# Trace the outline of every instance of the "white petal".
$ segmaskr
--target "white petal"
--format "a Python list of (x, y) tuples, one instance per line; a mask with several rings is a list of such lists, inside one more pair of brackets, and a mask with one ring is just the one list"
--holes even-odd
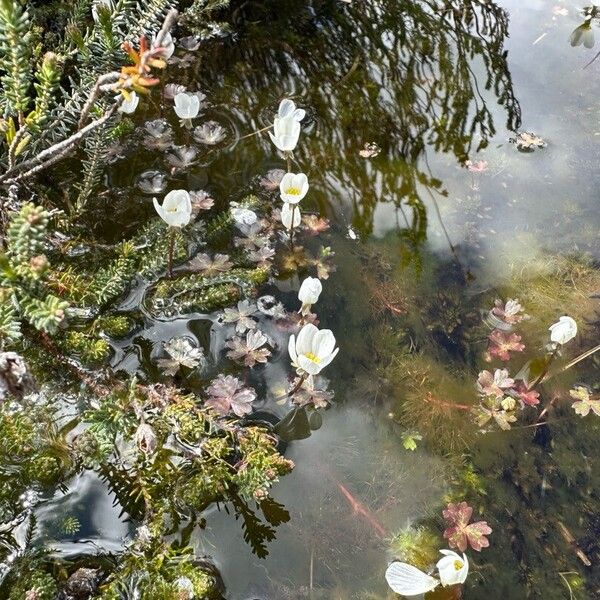
[(413, 566), (406, 563), (394, 562), (387, 569), (385, 575), (386, 580), (393, 591), (404, 596), (415, 596), (426, 593), (434, 589), (439, 584), (438, 580), (430, 576)]
[(311, 375), (316, 375), (322, 370), (322, 365), (313, 361), (302, 355), (298, 355), (298, 366)]
[[(448, 586), (460, 583), (464, 583), (468, 574), (469, 567), (468, 560), (465, 554), (461, 556), (455, 552), (450, 550), (440, 550), (444, 557), (439, 560), (436, 565), (438, 569), (440, 579), (443, 586)], [(455, 568), (458, 563), (459, 569)]]
[(334, 352), (323, 358), (321, 360), (320, 364), (321, 370), (328, 366), (333, 360), (339, 352), (339, 348), (336, 348)]
[(313, 337), (313, 353), (321, 359), (331, 354), (335, 347), (336, 340), (334, 335), (331, 330), (325, 329), (320, 331)]
[(271, 132), (268, 132), (272, 142), (279, 150), (283, 151), (282, 147), (280, 146), (280, 142), (278, 138)]
[(296, 109), (293, 113), (293, 118), (297, 121), (299, 122), (303, 120), (306, 115), (306, 111), (303, 109)]
[(315, 335), (319, 332), (318, 328), (312, 323), (307, 323), (309, 324), (304, 325), (299, 334), (296, 345), (296, 350), (299, 355), (308, 353), (313, 352), (313, 339)]
[(157, 198), (153, 198), (153, 204), (158, 215), (166, 222), (165, 213), (162, 207), (158, 202)]
[(297, 362), (298, 358), (296, 350), (296, 340), (295, 335), (291, 335), (291, 336), (288, 343), (288, 351), (293, 364), (297, 364)]
[(290, 116), (295, 113), (296, 107), (294, 102), (290, 99), (285, 98), (281, 101), (279, 105), (278, 112), (278, 117), (283, 118)]

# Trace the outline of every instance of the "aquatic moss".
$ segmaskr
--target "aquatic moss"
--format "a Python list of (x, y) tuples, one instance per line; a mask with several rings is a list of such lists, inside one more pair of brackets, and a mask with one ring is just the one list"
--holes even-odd
[(426, 527), (420, 526), (406, 529), (402, 531), (393, 538), (390, 543), (390, 548), (393, 555), (394, 559), (413, 565), (422, 570), (427, 571), (439, 558), (439, 550), (441, 546), (441, 539), (438, 532), (432, 532)]
[(443, 453), (460, 451), (469, 447), (469, 439), (474, 435), (474, 427), (469, 410), (476, 404), (475, 390), (472, 382), (467, 375), (463, 380), (456, 371), (452, 373), (443, 364), (422, 353), (396, 354), (387, 366), (382, 368), (381, 375), (387, 381), (390, 395), (395, 399), (397, 419), (404, 427), (417, 429), (436, 450)]
[(105, 360), (108, 356), (110, 351), (110, 346), (107, 340), (96, 336), (79, 331), (69, 331), (60, 345), (64, 349), (67, 354), (78, 356), (84, 363), (89, 364), (98, 363)]
[(200, 274), (185, 274), (178, 278), (171, 280), (165, 279), (160, 281), (149, 297), (154, 310), (173, 310), (180, 312), (207, 312), (233, 303), (242, 297), (251, 295), (258, 286), (266, 282), (270, 271), (269, 267), (258, 267), (249, 269), (237, 268), (222, 275), (206, 277)]
[(510, 284), (511, 290), (520, 300), (529, 314), (535, 316), (536, 320), (550, 324), (563, 314), (568, 314), (581, 324), (599, 308), (599, 302), (596, 296), (600, 290), (600, 270), (589, 260), (582, 256), (565, 256), (554, 255), (535, 258), (512, 271)]

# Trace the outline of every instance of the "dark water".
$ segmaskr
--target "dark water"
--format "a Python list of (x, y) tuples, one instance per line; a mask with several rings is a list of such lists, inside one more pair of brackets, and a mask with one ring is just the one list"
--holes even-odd
[[(597, 452), (599, 428), (592, 416), (575, 419), (567, 406), (556, 413), (557, 422), (547, 427), (479, 434), (469, 415), (442, 414), (447, 423), (435, 425), (421, 409), (410, 409), (403, 373), (424, 360), (442, 392), (455, 403), (473, 395), (484, 346), (478, 326), (493, 297), (522, 297), (556, 255), (600, 259), (598, 193), (600, 60), (583, 70), (596, 51), (568, 45), (569, 34), (581, 21), (580, 6), (566, 1), (387, 1), (379, 2), (245, 3), (235, 10), (236, 38), (212, 44), (189, 68), (175, 71), (174, 80), (204, 90), (213, 106), (206, 115), (229, 128), (229, 143), (202, 158), (202, 165), (179, 177), (184, 187), (208, 189), (216, 199), (232, 199), (267, 169), (282, 166), (265, 134), (243, 137), (268, 125), (281, 97), (291, 97), (309, 112), (295, 159), (312, 184), (305, 206), (331, 218), (333, 230), (323, 237), (336, 253), (337, 270), (325, 283), (319, 310), (321, 326), (333, 329), (342, 351), (327, 373), (337, 397), (318, 432), (288, 445), (286, 452), (297, 468), (274, 489), (274, 498), (289, 510), (290, 521), (279, 526), (262, 559), (252, 552), (231, 507), (217, 505), (206, 512), (206, 528), (195, 533), (196, 553), (212, 557), (221, 572), (229, 600), (301, 598), (370, 599), (391, 597), (382, 574), (394, 554), (390, 542), (400, 530), (423, 521), (440, 530), (445, 495), (463, 492), (492, 526), (491, 547), (480, 554), (469, 552), (473, 567), (464, 591), (464, 598), (569, 598), (568, 578), (575, 598), (600, 598)], [(182, 334), (193, 336), (216, 357), (224, 341), (210, 315), (188, 315), (169, 320), (157, 319), (143, 309), (138, 288), (121, 305), (142, 317), (143, 327), (115, 348), (112, 368), (156, 378), (151, 362), (167, 339)], [(100, 483), (85, 477), (40, 511), (47, 521), (64, 510), (82, 517), (83, 536), (107, 551), (116, 549), (130, 530)], [(548, 324), (572, 308), (581, 315), (580, 351), (597, 344), (598, 330), (592, 310), (557, 302), (530, 306), (531, 355), (542, 348)], [(273, 401), (284, 380), (288, 357), (282, 354), (259, 375), (268, 394), (259, 409), (281, 417), (291, 408)], [(406, 300), (397, 319), (379, 311), (372, 280), (399, 285), (394, 301)], [(546, 394), (562, 394), (575, 381), (598, 382), (596, 363), (588, 361), (547, 387)], [(141, 171), (156, 167), (143, 155), (115, 168), (110, 185), (131, 186)], [(152, 207), (134, 192), (134, 200), (113, 219), (135, 225)], [(535, 132), (548, 146), (525, 154), (508, 141), (519, 131)], [(297, 281), (280, 280), (270, 287), (293, 305)], [(403, 356), (407, 330), (419, 356), (394, 368), (395, 356)], [(403, 449), (402, 434), (413, 429), (424, 436), (414, 453)], [(586, 567), (556, 524), (563, 523), (592, 564)], [(466, 463), (480, 474), (479, 490), (459, 479)], [(358, 154), (366, 143), (375, 143), (381, 151), (370, 159)], [(344, 490), (366, 507), (374, 520), (355, 510)], [(487, 162), (484, 172), (470, 172), (466, 160)], [(61, 550), (79, 552), (82, 544), (63, 543)]]

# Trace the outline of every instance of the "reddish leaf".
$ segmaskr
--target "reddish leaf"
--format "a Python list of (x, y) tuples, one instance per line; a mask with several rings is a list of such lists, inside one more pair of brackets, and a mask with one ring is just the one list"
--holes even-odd
[(474, 551), (481, 551), (481, 549), (489, 546), (489, 542), (486, 536), (493, 532), (485, 521), (481, 521), (469, 524), (473, 510), (465, 501), (458, 504), (450, 503), (442, 513), (449, 526), (443, 533), (443, 537), (447, 539), (450, 547), (455, 548), (463, 552), (467, 549), (469, 544)]

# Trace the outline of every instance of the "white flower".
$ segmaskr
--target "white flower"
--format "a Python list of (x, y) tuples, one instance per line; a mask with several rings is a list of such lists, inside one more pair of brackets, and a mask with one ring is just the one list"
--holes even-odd
[(139, 97), (135, 91), (131, 91), (133, 92), (129, 92), (129, 98), (126, 98), (121, 104), (118, 109), (119, 112), (126, 114), (130, 114), (134, 113), (139, 103)]
[(309, 314), (311, 306), (317, 302), (322, 291), (322, 286), (321, 281), (317, 278), (307, 277), (302, 283), (297, 296), (302, 303), (301, 313), (304, 315)]
[(293, 366), (311, 375), (315, 375), (332, 362), (340, 348), (335, 348), (336, 340), (331, 330), (320, 330), (314, 325), (310, 323), (303, 326), (298, 336), (292, 335), (289, 340), (288, 349), (292, 362)]
[(305, 196), (308, 191), (309, 187), (307, 176), (303, 173), (286, 173), (280, 183), (280, 192), (281, 198), (284, 202), (292, 204), (298, 204)]
[(155, 197), (153, 203), (156, 210), (160, 217), (171, 227), (182, 227), (188, 224), (191, 220), (192, 208), (190, 196), (188, 192), (180, 189), (169, 192), (165, 197), (161, 207)]
[(593, 47), (595, 42), (594, 37), (594, 33), (588, 20), (581, 25), (574, 29), (570, 36), (570, 45), (573, 47), (579, 46), (583, 44), (585, 48), (589, 49)]
[(190, 128), (192, 125), (191, 120), (198, 115), (200, 108), (200, 99), (198, 95), (193, 93), (182, 92), (175, 95), (174, 100), (174, 109), (178, 117), (181, 119), (184, 126)]
[(442, 550), (440, 551), (444, 556), (436, 564), (441, 582), (443, 586), (447, 586), (464, 583), (468, 574), (469, 568), (468, 560), (465, 554), (461, 556), (452, 550)]
[(273, 132), (269, 132), (269, 136), (274, 144), (280, 151), (285, 152), (293, 151), (297, 144), (299, 137), (301, 127), (299, 121), (295, 119), (293, 114), (285, 117), (275, 117), (274, 123)]
[(281, 219), (282, 223), (287, 230), (291, 230), (291, 229), (299, 226), (301, 222), (301, 213), (299, 207), (288, 203), (284, 203), (281, 212)]
[(302, 109), (297, 108), (294, 102), (290, 99), (283, 99), (280, 103), (278, 109), (278, 117), (281, 118), (293, 117), (298, 122), (302, 121), (306, 114), (306, 112)]
[(393, 562), (386, 570), (385, 577), (388, 584), (395, 593), (405, 596), (416, 596), (424, 594), (432, 590), (439, 585), (439, 581), (433, 577), (421, 571), (417, 568), (409, 564), (400, 562)]
[(153, 36), (152, 41), (152, 48), (154, 49), (159, 47), (162, 48), (162, 57), (167, 60), (173, 55), (175, 50), (175, 46), (174, 41), (171, 34), (168, 32), (162, 36), (160, 46), (156, 44), (156, 35)]
[(559, 321), (550, 326), (551, 337), (551, 341), (562, 345), (565, 344), (575, 337), (577, 333), (577, 324), (574, 319), (568, 316), (561, 316)]

